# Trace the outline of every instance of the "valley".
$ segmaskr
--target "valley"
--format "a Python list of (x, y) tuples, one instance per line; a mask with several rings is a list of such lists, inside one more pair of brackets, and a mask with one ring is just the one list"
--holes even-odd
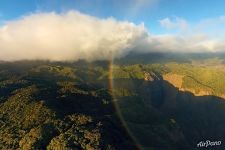
[[(224, 129), (225, 103), (224, 97), (225, 77), (224, 70), (211, 67), (195, 65), (192, 63), (180, 63), (173, 60), (164, 63), (157, 62), (145, 64), (137, 63), (123, 64), (112, 64), (106, 61), (90, 62), (83, 61), (71, 62), (29, 61), (9, 62), (0, 62), (0, 69), (0, 148), (3, 149), (118, 149), (143, 149), (164, 150), (195, 149), (197, 143), (203, 139), (218, 140), (225, 141), (223, 136), (225, 133)], [(219, 147), (224, 148), (223, 144)]]

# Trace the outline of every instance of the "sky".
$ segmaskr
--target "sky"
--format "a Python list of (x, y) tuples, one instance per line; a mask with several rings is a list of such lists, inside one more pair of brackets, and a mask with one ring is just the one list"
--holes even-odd
[[(118, 53), (118, 58), (133, 50), (142, 52), (151, 51), (183, 51), (187, 52), (206, 51), (216, 52), (219, 51), (225, 51), (225, 28), (225, 1), (221, 0), (211, 1), (207, 0), (111, 0), (19, 0), (0, 0), (0, 52), (0, 59), (12, 60), (16, 59), (30, 59), (20, 53), (28, 52), (32, 55), (31, 59), (50, 59), (57, 60), (78, 59), (82, 56), (85, 59), (94, 59), (98, 56), (91, 58), (96, 52), (101, 52), (106, 59), (111, 53)], [(60, 35), (67, 37), (62, 40)], [(76, 39), (71, 33), (76, 33)], [(45, 51), (47, 56), (43, 57)], [(89, 41), (82, 41), (84, 38)], [(33, 50), (27, 50), (31, 48), (32, 46)]]
[(122, 0), (124, 1), (118, 0), (19, 0), (21, 1), (13, 0), (0, 0), (0, 16), (1, 20), (5, 20), (14, 19), (27, 14), (43, 11), (46, 12), (54, 11), (57, 12), (62, 12), (70, 10), (77, 10), (84, 13), (101, 18), (113, 17), (119, 20), (127, 20), (138, 24), (139, 23), (144, 22), (146, 27), (150, 30), (155, 33), (161, 33), (163, 32), (159, 25), (159, 20), (166, 18), (174, 18), (178, 17), (186, 20), (191, 23), (196, 23), (199, 21), (210, 18), (214, 18), (225, 15), (225, 1), (221, 0), (211, 1), (213, 0)]

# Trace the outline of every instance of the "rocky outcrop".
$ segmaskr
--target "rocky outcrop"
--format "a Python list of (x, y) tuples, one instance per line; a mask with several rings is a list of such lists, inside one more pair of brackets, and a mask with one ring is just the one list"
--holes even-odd
[(169, 73), (165, 75), (163, 75), (163, 80), (166, 80), (167, 81), (176, 87), (176, 88), (181, 89), (182, 87), (183, 80), (183, 76), (181, 75)]
[(144, 80), (147, 81), (151, 81), (160, 80), (160, 78), (153, 72), (144, 72)]

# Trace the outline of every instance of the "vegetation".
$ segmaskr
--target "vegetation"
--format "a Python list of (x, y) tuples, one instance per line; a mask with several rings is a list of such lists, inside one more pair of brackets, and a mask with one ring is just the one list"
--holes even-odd
[[(117, 117), (112, 104), (108, 89), (101, 82), (94, 84), (90, 82), (83, 74), (88, 74), (92, 73), (96, 76), (103, 72), (100, 66), (95, 70), (90, 70), (85, 67), (81, 69), (82, 66), (70, 67), (71, 63), (61, 65), (54, 63), (45, 62), (36, 64), (38, 62), (29, 62), (31, 65), (29, 67), (21, 65), (20, 68), (24, 72), (17, 71), (11, 64), (6, 63), (0, 67), (2, 71), (1, 77), (3, 77), (0, 83), (0, 94), (1, 99), (0, 104), (0, 149), (86, 149), (105, 149), (109, 147), (112, 149), (135, 147), (129, 137), (126, 133)], [(84, 70), (78, 73), (76, 69)], [(97, 69), (102, 71), (97, 72)], [(4, 66), (11, 66), (7, 68)]]
[[(189, 60), (185, 55), (185, 60), (171, 56), (165, 58), (160, 55), (154, 55), (155, 58), (160, 58), (162, 62), (158, 64), (157, 59), (147, 60), (143, 60), (136, 64), (136, 60), (141, 60), (144, 56), (128, 61), (128, 58), (119, 61), (112, 66), (112, 80), (109, 80), (110, 73), (109, 68), (109, 62), (88, 62), (82, 61), (66, 63), (59, 62), (37, 61), (5, 62), (0, 62), (0, 149), (46, 149), (50, 150), (73, 149), (138, 149), (136, 148), (158, 150), (162, 149), (175, 150), (186, 150), (195, 148), (196, 144), (203, 139), (214, 139), (219, 138), (219, 140), (225, 141), (224, 136), (225, 132), (224, 128), (225, 124), (224, 118), (225, 114), (225, 102), (223, 98), (225, 94), (225, 73), (221, 66), (223, 62), (221, 58), (211, 59), (207, 56), (206, 59), (210, 59), (210, 65), (202, 58), (204, 65), (199, 65), (202, 63), (196, 60), (192, 61), (193, 55)], [(210, 93), (195, 96), (203, 91)], [(171, 79), (164, 76), (173, 75)], [(215, 64), (220, 63), (218, 68)]]
[(183, 75), (184, 76), (183, 80), (183, 84), (182, 87), (185, 88), (191, 88), (197, 90), (197, 91), (202, 90), (210, 91), (214, 92), (211, 94), (218, 96), (220, 96), (224, 94), (225, 92), (224, 85), (225, 87), (225, 70), (223, 70), (220, 68), (216, 68), (206, 67), (194, 66), (190, 64), (178, 64), (174, 63), (172, 64), (168, 64), (166, 65), (170, 71), (171, 72), (177, 74)]

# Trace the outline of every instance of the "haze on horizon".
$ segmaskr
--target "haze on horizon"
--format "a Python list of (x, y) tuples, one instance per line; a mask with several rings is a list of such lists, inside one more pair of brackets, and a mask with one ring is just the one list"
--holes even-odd
[[(112, 54), (114, 58), (122, 57), (131, 52), (189, 52), (225, 52), (225, 38), (224, 34), (225, 30), (223, 28), (225, 24), (225, 12), (220, 11), (219, 14), (204, 10), (216, 8), (219, 12), (223, 0), (213, 5), (206, 2), (184, 1), (181, 3), (177, 0), (170, 3), (166, 9), (164, 5), (169, 0), (132, 0), (121, 3), (117, 0), (106, 3), (101, 0), (95, 0), (96, 3), (85, 0), (83, 2), (73, 1), (63, 3), (58, 1), (29, 1), (23, 0), (20, 5), (25, 7), (22, 10), (14, 8), (9, 2), (3, 1), (0, 7), (0, 60), (12, 61), (17, 60), (42, 60), (71, 61), (80, 59), (93, 60), (103, 60), (108, 59)], [(171, 6), (176, 10), (171, 13), (167, 13)], [(7, 11), (13, 11), (14, 13), (9, 13), (7, 16)], [(184, 9), (182, 10), (178, 8), (177, 4)], [(193, 12), (188, 13), (192, 8)], [(200, 7), (198, 12), (196, 7)], [(200, 11), (201, 7), (205, 9)], [(196, 19), (191, 20), (192, 17)], [(96, 7), (90, 7), (92, 5)]]

